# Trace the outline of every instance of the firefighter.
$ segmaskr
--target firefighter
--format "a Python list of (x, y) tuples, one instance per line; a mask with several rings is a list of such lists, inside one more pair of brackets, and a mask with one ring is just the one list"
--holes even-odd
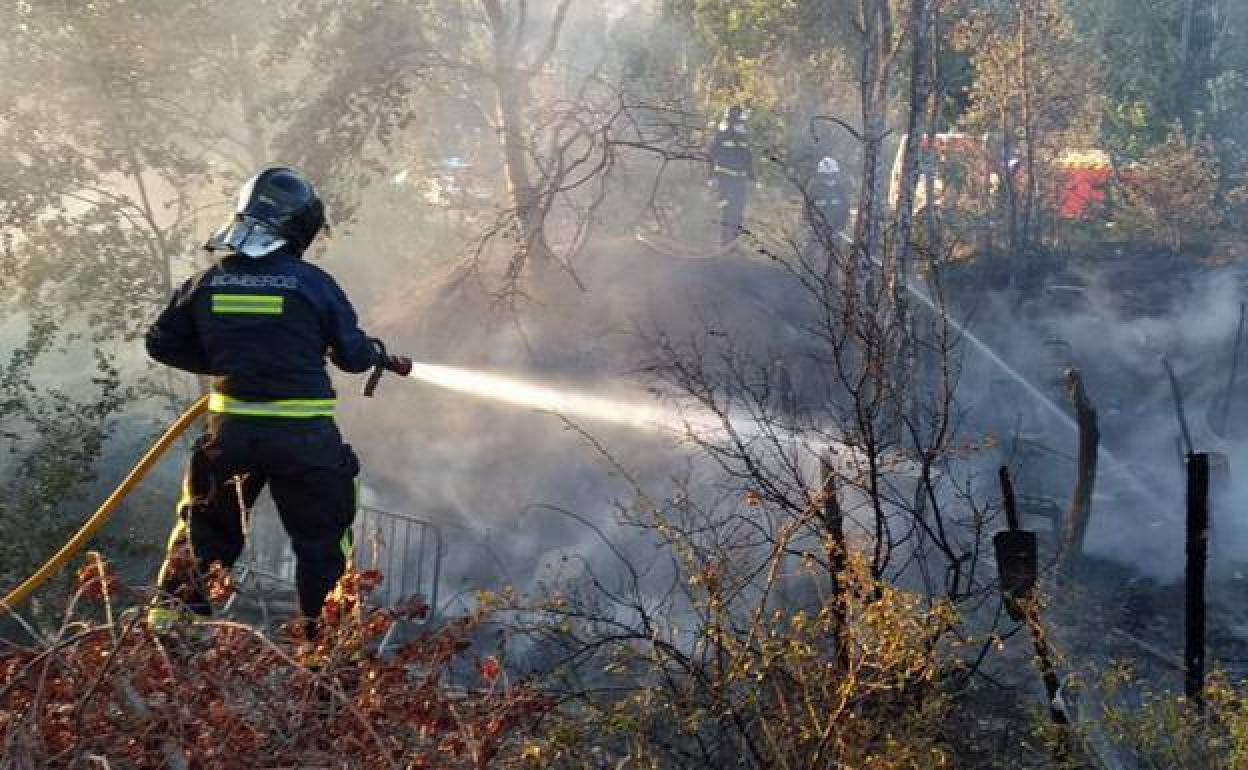
[(214, 561), (229, 569), (239, 557), (244, 544), (244, 515), (267, 483), (295, 553), (298, 605), (310, 633), (327, 595), (346, 568), (356, 507), (357, 457), (343, 441), (333, 417), (335, 400), (325, 362), (326, 355), (341, 370), (358, 374), (378, 365), (402, 375), (410, 374), (411, 362), (407, 357), (383, 355), (381, 346), (360, 330), (352, 305), (330, 274), (302, 259), (303, 253), (325, 227), (323, 205), (309, 182), (288, 168), (266, 168), (250, 179), (240, 191), (234, 216), (204, 247), (224, 257), (183, 284), (146, 334), (147, 352), (159, 363), (212, 378), (207, 431), (194, 443), (177, 511), (178, 515), (158, 581), (164, 601), (152, 606), (147, 621), (157, 633), (168, 632), (179, 619), (203, 617), (211, 613), (203, 579)]
[(745, 112), (741, 106), (735, 105), (727, 109), (715, 135), (708, 154), (710, 162), (711, 184), (716, 191), (721, 231), (720, 243), (725, 246), (733, 242), (741, 233), (750, 182), (756, 180), (752, 152), (748, 141)]
[(838, 162), (833, 157), (825, 157), (819, 161), (808, 192), (810, 203), (817, 218), (816, 228), (834, 235), (841, 232), (848, 223), (849, 211), (849, 194), (842, 178)]

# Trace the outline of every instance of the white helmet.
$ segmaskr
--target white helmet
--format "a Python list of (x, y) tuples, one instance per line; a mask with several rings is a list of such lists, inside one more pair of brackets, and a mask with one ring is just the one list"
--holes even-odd
[(833, 157), (824, 157), (818, 162), (817, 171), (820, 174), (837, 174), (840, 170), (838, 162)]

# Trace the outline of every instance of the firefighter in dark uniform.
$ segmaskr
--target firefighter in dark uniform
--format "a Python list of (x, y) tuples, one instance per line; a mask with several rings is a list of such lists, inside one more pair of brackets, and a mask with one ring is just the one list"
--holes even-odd
[(741, 106), (732, 106), (726, 111), (723, 119), (720, 123), (708, 153), (710, 162), (711, 183), (716, 192), (721, 230), (720, 244), (725, 246), (733, 242), (741, 233), (750, 182), (755, 180), (753, 157), (748, 141), (745, 114)]
[(331, 275), (302, 259), (303, 253), (325, 226), (323, 206), (310, 184), (289, 168), (267, 168), (243, 185), (232, 221), (207, 243), (207, 250), (224, 252), (223, 258), (182, 285), (146, 335), (146, 347), (153, 360), (212, 379), (207, 432), (195, 442), (185, 478), (176, 523), (158, 581), (163, 600), (150, 608), (148, 622), (157, 633), (169, 630), (178, 620), (211, 614), (202, 579), (214, 561), (231, 568), (244, 546), (243, 507), (249, 510), (267, 483), (296, 557), (296, 585), (300, 610), (312, 631), (327, 595), (346, 568), (356, 507), (357, 457), (341, 436), (333, 418), (335, 397), (326, 368), (326, 356), (343, 371), (358, 373), (379, 365), (405, 376), (411, 371), (410, 358), (383, 355), (381, 346), (359, 329), (353, 307)]
[(811, 181), (808, 194), (810, 203), (818, 219), (817, 226), (821, 231), (825, 228), (827, 233), (835, 235), (841, 232), (847, 225), (850, 211), (849, 194), (841, 175), (839, 164), (834, 158), (824, 157), (817, 165), (816, 173)]

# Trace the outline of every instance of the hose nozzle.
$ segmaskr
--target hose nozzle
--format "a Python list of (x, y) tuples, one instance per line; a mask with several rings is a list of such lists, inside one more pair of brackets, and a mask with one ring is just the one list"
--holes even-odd
[(372, 369), (367, 379), (363, 388), (362, 393), (365, 397), (373, 397), (380, 380), (385, 370), (385, 365), (387, 354), (385, 347), (381, 340), (374, 338), (372, 342), (378, 352), (377, 362)]

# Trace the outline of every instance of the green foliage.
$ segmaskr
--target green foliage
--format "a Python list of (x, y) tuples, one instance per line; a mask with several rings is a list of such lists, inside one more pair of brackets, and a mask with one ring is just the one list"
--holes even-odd
[[(1136, 677), (1130, 666), (1122, 665), (1108, 672), (1103, 678), (1104, 697), (1109, 703), (1101, 715), (1107, 735), (1120, 749), (1136, 759), (1142, 767), (1181, 768), (1196, 770), (1238, 770), (1248, 764), (1248, 690), (1243, 682), (1234, 682), (1222, 674), (1212, 675), (1206, 685), (1203, 708), (1199, 708), (1184, 696), (1152, 689)], [(1116, 705), (1126, 700), (1131, 706)]]
[(225, 153), (210, 155), (201, 146), (214, 135), (187, 97), (199, 85), (202, 106), (215, 98), (207, 77), (216, 54), (186, 45), (185, 29), (202, 26), (211, 3), (184, 3), (174, 12), (163, 2), (108, 0), (84, 5), (10, 3), (0, 10), (0, 22), (8, 32), (0, 45), (0, 63), (7, 75), (0, 95), (0, 279), (0, 318), (5, 339), (0, 386), (0, 423), (6, 456), (0, 518), (6, 531), (24, 533), (0, 545), (4, 592), (52, 553), (77, 526), (83, 513), (78, 494), (91, 478), (116, 417), (134, 400), (161, 391), (165, 382), (119, 368), (116, 344), (133, 345), (173, 288), (175, 271), (184, 271), (206, 196)]
[(1095, 127), (1095, 95), (1099, 74), (1093, 62), (1086, 57), (1083, 41), (1076, 37), (1064, 0), (1027, 0), (1021, 3), (981, 3), (967, 12), (953, 30), (953, 45), (968, 55), (975, 75), (970, 91), (970, 109), (962, 117), (962, 124), (973, 134), (1009, 134), (1020, 143), (1031, 142), (1040, 151), (1090, 140)]
[(6, 11), (5, 27), (16, 31), (0, 49), (5, 70), (15, 81), (40, 84), (40, 94), (13, 93), (3, 102), (0, 117), (0, 156), (10, 158), (6, 188), (0, 192), (0, 237), (8, 246), (3, 255), (6, 299), (27, 303), (59, 303), (82, 310), (96, 340), (134, 337), (146, 314), (136, 309), (156, 309), (172, 288), (172, 259), (189, 251), (195, 183), (207, 180), (208, 167), (172, 130), (164, 103), (190, 79), (185, 56), (154, 46), (171, 36), (172, 20), (154, 3), (94, 3), (81, 13), (41, 5)]
[(0, 540), (0, 591), (6, 592), (26, 577), (67, 539), (80, 523), (64, 514), (76, 510), (82, 485), (93, 478), (95, 463), (111, 430), (111, 419), (134, 393), (122, 384), (121, 374), (107, 357), (97, 351), (87, 393), (73, 393), (44, 381), (33, 371), (39, 359), (50, 352), (59, 327), (55, 319), (31, 317), (26, 342), (0, 364), (0, 434), (8, 460), (0, 477), (0, 530), (14, 535)]
[(724, 2), (718, 0), (669, 0), (663, 3), (665, 17), (688, 27), (707, 59), (699, 71), (696, 96), (710, 114), (716, 116), (734, 102), (753, 108), (752, 129), (760, 136), (760, 146), (797, 151), (788, 144), (810, 142), (809, 119), (815, 115), (842, 112), (838, 109), (857, 96), (846, 84), (854, 79), (850, 63), (859, 39), (853, 24), (856, 4), (839, 0), (830, 3), (807, 0)]
[[(956, 657), (958, 616), (947, 601), (931, 602), (871, 577), (869, 555), (852, 553), (843, 571), (831, 577), (827, 564), (839, 562), (831, 539), (824, 544), (829, 553), (807, 554), (796, 574), (784, 574), (778, 552), (760, 564), (740, 564), (722, 548), (661, 522), (657, 525), (680, 564), (680, 589), (692, 604), (686, 611), (642, 606), (622, 615), (611, 615), (610, 604), (626, 598), (603, 588), (603, 596), (557, 594), (521, 613), (532, 620), (526, 629), (569, 660), (568, 671), (554, 671), (556, 682), (567, 678), (578, 690), (574, 708), (550, 715), (552, 727), (536, 748), (548, 768), (579, 768), (596, 757), (628, 756), (629, 767), (721, 768), (729, 764), (814, 770), (843, 767), (877, 770), (925, 770), (952, 767), (953, 758), (942, 731), (951, 704), (943, 685)], [(773, 597), (787, 590), (801, 590), (806, 602), (787, 603)], [(715, 534), (731, 540), (727, 526)]]
[(797, 0), (782, 0), (778, 3), (759, 0), (731, 3), (708, 0), (667, 0), (664, 10), (672, 16), (692, 21), (694, 29), (701, 39), (715, 47), (715, 63), (729, 70), (737, 63), (760, 59), (794, 47), (807, 52), (821, 40), (822, 27), (809, 25), (827, 13), (827, 4), (810, 3)]
[(1096, 66), (1104, 77), (1105, 92), (1109, 103), (1105, 115), (1104, 138), (1110, 148), (1129, 157), (1138, 157), (1150, 146), (1165, 139), (1170, 122), (1177, 117), (1173, 91), (1171, 86), (1179, 26), (1176, 22), (1183, 3), (1176, 0), (1105, 0), (1097, 3), (1068, 3), (1081, 36), (1091, 41), (1113, 41), (1112, 45), (1099, 46), (1088, 51), (1090, 66)]
[(1093, 3), (1071, 3), (1081, 37), (1098, 44), (1092, 50), (1104, 76), (1105, 103), (1102, 141), (1109, 150), (1126, 159), (1141, 159), (1170, 141), (1172, 125), (1180, 124), (1187, 141), (1210, 141), (1216, 161), (1220, 214), (1233, 214), (1235, 202), (1224, 198), (1246, 169), (1243, 149), (1248, 143), (1248, 127), (1242, 119), (1248, 106), (1248, 9), (1241, 3), (1224, 3), (1207, 0), (1101, 0)]

